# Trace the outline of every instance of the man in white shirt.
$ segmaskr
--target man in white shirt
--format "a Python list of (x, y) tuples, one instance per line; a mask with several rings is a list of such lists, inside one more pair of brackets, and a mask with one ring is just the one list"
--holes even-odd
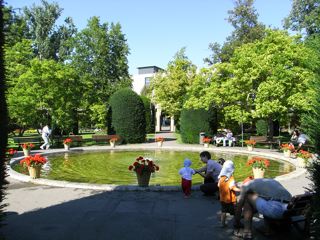
[(200, 158), (202, 162), (207, 164), (202, 168), (194, 171), (204, 177), (204, 182), (205, 183), (200, 186), (200, 190), (206, 195), (214, 195), (218, 190), (218, 177), (222, 168), (220, 164), (215, 161), (211, 159), (211, 155), (208, 151), (204, 151), (200, 153)]
[(42, 132), (42, 137), (44, 141), (44, 144), (39, 147), (43, 150), (44, 148), (49, 149), (50, 145), (49, 142), (49, 137), (51, 133), (51, 130), (48, 125), (45, 125), (43, 128), (41, 134)]

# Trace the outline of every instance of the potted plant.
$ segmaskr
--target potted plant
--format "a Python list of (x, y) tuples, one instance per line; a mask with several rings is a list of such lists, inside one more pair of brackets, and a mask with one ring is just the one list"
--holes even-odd
[(256, 141), (254, 140), (245, 140), (246, 146), (247, 144), (248, 151), (253, 151), (254, 146), (256, 143)]
[(263, 178), (264, 176), (265, 170), (269, 167), (270, 163), (267, 159), (261, 157), (257, 157), (257, 156), (249, 159), (247, 163), (247, 166), (251, 166), (253, 171), (254, 178)]
[(291, 144), (285, 143), (287, 144), (283, 144), (281, 145), (281, 149), (282, 149), (285, 156), (287, 157), (291, 157), (291, 154), (294, 150), (294, 146)]
[(298, 161), (297, 164), (298, 167), (306, 167), (308, 161), (312, 156), (310, 152), (304, 150), (300, 150), (296, 153), (297, 161)]
[(113, 137), (109, 140), (110, 146), (114, 148), (115, 146), (116, 141), (117, 141), (120, 139), (116, 136)]
[(155, 173), (154, 172), (159, 170), (159, 166), (158, 166), (151, 160), (146, 158), (145, 160), (142, 156), (139, 156), (133, 164), (128, 167), (129, 170), (131, 171), (135, 171), (137, 176), (138, 184), (141, 187), (148, 187), (151, 173)]
[(25, 143), (21, 145), (22, 148), (25, 156), (29, 156), (30, 154), (31, 149), (35, 146), (34, 144), (30, 143)]
[(45, 157), (43, 157), (39, 154), (35, 154), (34, 156), (31, 155), (26, 157), (22, 160), (20, 162), (21, 165), (28, 168), (29, 174), (31, 178), (39, 178), (40, 176), (40, 172), (42, 165), (46, 163), (47, 161)]
[(162, 137), (156, 137), (155, 140), (160, 148), (161, 147), (162, 147), (164, 140), (164, 138)]
[(71, 138), (67, 138), (63, 141), (64, 147), (65, 150), (69, 150), (72, 142), (72, 139)]
[(205, 137), (203, 139), (204, 147), (208, 148), (210, 143), (211, 143), (212, 139), (213, 138)]
[(5, 153), (5, 161), (7, 162), (11, 161), (10, 160), (14, 155), (14, 154), (18, 151), (12, 148), (8, 149), (7, 149)]

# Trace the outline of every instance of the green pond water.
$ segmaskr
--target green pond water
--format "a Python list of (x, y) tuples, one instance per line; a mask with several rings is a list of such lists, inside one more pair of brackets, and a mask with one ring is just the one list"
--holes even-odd
[[(192, 168), (196, 169), (205, 165), (200, 161), (198, 152), (158, 150), (152, 151), (110, 151), (98, 152), (94, 151), (88, 152), (76, 152), (52, 155), (47, 156), (51, 166), (50, 170), (42, 172), (41, 177), (49, 179), (60, 180), (64, 180), (74, 182), (97, 183), (102, 184), (137, 185), (136, 173), (128, 170), (129, 165), (132, 165), (136, 158), (140, 156), (147, 158), (151, 158), (161, 169), (152, 175), (151, 174), (150, 185), (159, 185), (164, 186), (179, 185), (181, 180), (178, 170), (183, 166), (183, 161), (186, 157), (192, 160)], [(222, 157), (227, 160), (233, 160), (235, 167), (235, 177), (236, 181), (243, 181), (247, 176), (252, 175), (252, 168), (245, 165), (250, 156), (218, 153), (211, 153), (214, 160)], [(270, 160), (270, 166), (265, 173), (265, 177), (270, 178), (288, 173), (294, 170), (294, 166), (284, 162), (279, 162), (275, 160)], [(193, 184), (199, 184), (203, 181), (202, 177), (197, 174), (193, 178)], [(17, 164), (13, 168), (17, 171), (27, 174), (28, 173)]]

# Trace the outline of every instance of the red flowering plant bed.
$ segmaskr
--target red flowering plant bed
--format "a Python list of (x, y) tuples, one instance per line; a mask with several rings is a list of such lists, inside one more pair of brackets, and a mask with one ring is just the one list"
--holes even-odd
[(5, 161), (9, 161), (14, 155), (17, 151), (17, 150), (10, 148), (11, 149), (7, 149), (5, 153)]
[(247, 161), (247, 166), (251, 166), (253, 168), (259, 168), (264, 170), (268, 168), (270, 165), (269, 159), (268, 161), (267, 159), (260, 157), (253, 157)]
[(204, 137), (203, 139), (203, 143), (211, 143), (212, 139), (213, 138), (208, 137)]
[(254, 146), (256, 143), (256, 141), (254, 140), (246, 140), (244, 141), (247, 146)]
[(31, 155), (26, 157), (22, 160), (20, 162), (21, 165), (25, 167), (37, 167), (41, 166), (47, 162), (46, 158), (40, 155), (41, 154), (36, 154), (33, 156)]
[(24, 149), (30, 150), (35, 147), (35, 145), (31, 143), (25, 143), (20, 146)]
[(71, 145), (72, 141), (72, 139), (71, 138), (67, 138), (62, 142), (67, 145)]
[(110, 142), (114, 143), (119, 140), (119, 137), (117, 136), (115, 136), (111, 138), (110, 141)]
[(296, 153), (296, 157), (303, 158), (305, 161), (312, 157), (312, 154), (309, 152), (304, 150), (300, 150)]
[(289, 151), (288, 150), (292, 152), (295, 150), (293, 149), (295, 149), (293, 145), (291, 144), (285, 143), (287, 144), (281, 144), (281, 149), (285, 151)]
[(162, 137), (156, 137), (155, 140), (157, 142), (163, 142), (164, 140), (164, 138)]
[(159, 166), (155, 165), (153, 161), (148, 159), (141, 156), (139, 156), (133, 164), (128, 167), (128, 168), (130, 171), (134, 171), (138, 174), (141, 175), (145, 172), (149, 172), (154, 173), (155, 171), (159, 171)]

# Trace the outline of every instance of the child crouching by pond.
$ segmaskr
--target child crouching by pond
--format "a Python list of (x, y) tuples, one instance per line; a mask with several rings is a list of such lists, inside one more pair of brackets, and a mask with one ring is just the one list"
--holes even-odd
[(190, 159), (185, 159), (184, 162), (184, 167), (179, 170), (179, 174), (180, 174), (182, 178), (181, 181), (181, 185), (185, 198), (189, 198), (191, 194), (192, 178), (192, 174), (193, 176), (195, 174), (195, 170), (191, 168), (190, 167), (192, 163)]
[(228, 213), (234, 216), (236, 200), (236, 196), (235, 192), (240, 192), (240, 189), (236, 186), (235, 181), (233, 176), (234, 170), (234, 165), (232, 161), (228, 160), (224, 162), (222, 169), (218, 177), (219, 181), (218, 182), (219, 191), (220, 195), (221, 211), (221, 221), (222, 227), (226, 227), (226, 214)]

